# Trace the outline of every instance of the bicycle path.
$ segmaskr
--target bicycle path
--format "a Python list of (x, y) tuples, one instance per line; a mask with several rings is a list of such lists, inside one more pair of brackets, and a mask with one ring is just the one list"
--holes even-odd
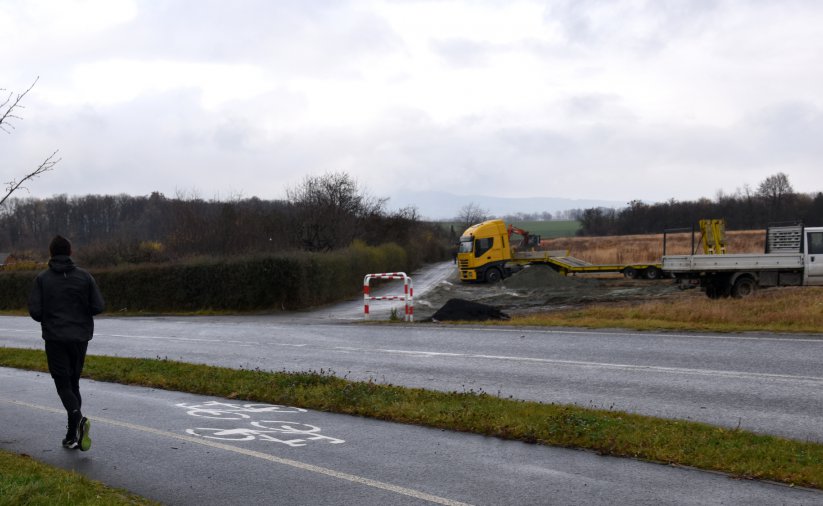
[(328, 413), (83, 380), (84, 412), (92, 421), (92, 449), (87, 452), (61, 449), (60, 440), (64, 433), (65, 416), (48, 374), (0, 368), (0, 449), (20, 453), (167, 504), (182, 505), (257, 504), (356, 505), (479, 504), (498, 505), (567, 504), (823, 504), (823, 493), (762, 482), (734, 480), (724, 475), (608, 457), (580, 451), (548, 447)]

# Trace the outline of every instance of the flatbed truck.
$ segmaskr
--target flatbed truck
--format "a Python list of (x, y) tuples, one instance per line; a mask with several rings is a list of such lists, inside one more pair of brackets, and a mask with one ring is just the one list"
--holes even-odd
[(767, 228), (765, 253), (761, 254), (674, 255), (662, 255), (662, 269), (664, 274), (672, 276), (682, 288), (698, 286), (712, 299), (731, 297), (740, 298), (748, 296), (760, 287), (814, 285), (823, 286), (823, 227), (805, 227), (801, 224), (771, 226)]

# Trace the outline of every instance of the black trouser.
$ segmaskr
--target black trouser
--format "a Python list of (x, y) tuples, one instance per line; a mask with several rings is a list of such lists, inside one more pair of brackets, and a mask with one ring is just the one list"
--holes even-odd
[(74, 412), (79, 413), (81, 408), (82, 400), (79, 388), (79, 381), (83, 368), (88, 345), (88, 341), (78, 342), (59, 342), (46, 340), (45, 345), (49, 371), (53, 379), (59, 396), (63, 405), (70, 417)]

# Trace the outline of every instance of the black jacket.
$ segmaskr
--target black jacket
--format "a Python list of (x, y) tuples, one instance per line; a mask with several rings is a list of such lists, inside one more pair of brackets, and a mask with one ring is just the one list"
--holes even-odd
[(41, 323), (43, 340), (69, 342), (88, 341), (92, 339), (94, 327), (93, 316), (103, 311), (104, 303), (101, 294), (93, 277), (86, 271), (76, 266), (70, 257), (61, 255), (50, 258), (49, 269), (42, 271), (36, 278), (28, 302), (29, 313), (34, 320)]

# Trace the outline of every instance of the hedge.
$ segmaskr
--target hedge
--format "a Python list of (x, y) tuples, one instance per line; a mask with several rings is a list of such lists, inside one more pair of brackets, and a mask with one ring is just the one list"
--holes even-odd
[[(181, 312), (216, 310), (244, 311), (269, 310), (298, 310), (335, 301), (361, 293), (363, 277), (368, 273), (387, 272), (409, 269), (407, 253), (395, 243), (372, 247), (357, 243), (346, 249), (328, 253), (295, 252), (282, 255), (236, 259), (201, 259), (179, 264), (137, 265), (108, 269), (90, 270), (97, 281), (107, 305), (107, 312)], [(24, 309), (36, 272), (31, 271), (0, 272), (0, 310)]]

